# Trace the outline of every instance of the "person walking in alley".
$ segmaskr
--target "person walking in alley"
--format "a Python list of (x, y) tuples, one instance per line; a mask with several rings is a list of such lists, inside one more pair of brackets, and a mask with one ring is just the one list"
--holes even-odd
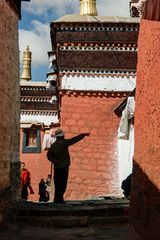
[(21, 193), (21, 199), (26, 200), (28, 199), (28, 194), (29, 196), (28, 189), (30, 190), (30, 194), (34, 194), (34, 192), (31, 186), (31, 180), (30, 173), (25, 167), (25, 163), (23, 162), (21, 162), (21, 186), (22, 186)]
[(47, 202), (49, 199), (49, 195), (47, 191), (47, 185), (43, 178), (42, 178), (40, 182), (39, 183), (39, 193), (40, 197), (39, 198), (39, 202)]
[(47, 156), (48, 160), (54, 163), (54, 184), (55, 188), (54, 203), (65, 203), (63, 196), (65, 192), (67, 187), (68, 177), (70, 162), (69, 146), (70, 146), (76, 143), (81, 140), (86, 136), (89, 136), (89, 133), (83, 133), (76, 136), (70, 139), (65, 139), (64, 136), (65, 135), (63, 130), (58, 128), (55, 132), (54, 137), (56, 137), (56, 140), (51, 146), (47, 153)]

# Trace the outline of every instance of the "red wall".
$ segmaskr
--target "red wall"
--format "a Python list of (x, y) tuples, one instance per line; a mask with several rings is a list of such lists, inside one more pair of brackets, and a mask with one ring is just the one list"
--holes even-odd
[(136, 98), (135, 130), (135, 161), (131, 202), (131, 212), (134, 224), (145, 240), (156, 240), (160, 239), (160, 22), (158, 22), (143, 20), (141, 22), (139, 40), (137, 79)]
[(115, 194), (119, 193), (118, 178), (119, 178), (118, 171), (117, 148), (117, 132), (119, 121), (113, 111), (122, 100), (122, 98), (90, 96), (73, 96), (63, 95), (61, 101), (61, 126), (66, 133), (66, 138), (72, 137), (77, 134), (90, 131), (91, 135), (74, 145), (70, 147), (71, 160), (71, 164), (69, 178), (69, 182), (66, 194), (66, 199), (85, 199), (100, 195)]
[[(61, 128), (63, 128), (65, 132), (65, 137), (68, 138), (72, 137), (77, 134), (85, 132), (89, 132), (92, 134), (78, 143), (70, 147), (71, 160), (71, 164), (69, 176), (69, 180), (65, 198), (69, 200), (77, 199), (77, 200), (90, 198), (101, 195), (115, 195), (119, 193), (119, 175), (117, 145), (117, 131), (119, 124), (119, 120), (114, 113), (114, 109), (118, 106), (123, 99), (120, 97), (109, 97), (87, 96), (73, 96), (63, 95), (61, 101)], [(42, 151), (42, 153), (22, 153), (22, 130), (21, 133), (20, 160), (26, 162), (26, 168), (31, 172), (32, 185), (36, 194), (29, 196), (29, 200), (37, 201), (39, 199), (38, 192), (38, 184), (41, 178), (45, 179), (50, 172), (50, 164), (46, 157), (46, 151)], [(41, 144), (43, 140), (43, 132), (41, 132)]]
[[(33, 201), (37, 201), (39, 200), (38, 189), (38, 185), (41, 179), (42, 178), (46, 179), (48, 174), (50, 174), (50, 163), (47, 159), (46, 155), (46, 151), (42, 151), (41, 153), (22, 153), (22, 143), (23, 133), (21, 128), (20, 133), (20, 161), (25, 162), (25, 165), (26, 167), (29, 171), (31, 175), (31, 184), (34, 190), (35, 194), (33, 195), (29, 195), (29, 200)], [(45, 133), (41, 132), (41, 142), (42, 144), (44, 134)]]

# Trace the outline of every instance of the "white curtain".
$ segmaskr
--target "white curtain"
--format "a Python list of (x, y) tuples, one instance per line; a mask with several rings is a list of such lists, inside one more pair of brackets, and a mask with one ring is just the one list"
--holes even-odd
[(42, 146), (42, 150), (46, 150), (50, 148), (50, 147), (56, 140), (57, 139), (51, 136), (52, 134), (52, 130), (51, 130), (48, 132), (49, 131), (45, 132), (43, 141)]
[(118, 138), (123, 139), (129, 139), (129, 120), (133, 118), (134, 117), (135, 105), (135, 101), (134, 97), (128, 97), (127, 102), (127, 104), (125, 108), (122, 113), (122, 117), (121, 118), (119, 127), (118, 132)]

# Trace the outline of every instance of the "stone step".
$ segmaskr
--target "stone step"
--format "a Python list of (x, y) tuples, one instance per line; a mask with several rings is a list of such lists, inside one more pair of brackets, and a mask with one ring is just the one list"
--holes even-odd
[(133, 227), (128, 224), (123, 224), (125, 225), (117, 226), (110, 226), (104, 227), (106, 228), (100, 226), (96, 227), (85, 227), (63, 228), (45, 228), (39, 227), (25, 226), (21, 227), (13, 226), (5, 231), (0, 232), (0, 240), (29, 240), (27, 239), (36, 240), (54, 240), (52, 239), (59, 240), (141, 240), (134, 230)]
[(57, 216), (53, 218), (54, 217), (37, 217), (23, 216), (19, 217), (19, 216), (15, 219), (14, 223), (19, 226), (37, 226), (47, 228), (61, 228), (80, 227), (93, 227), (101, 225), (102, 226), (108, 226), (112, 225), (117, 226), (122, 225), (129, 222), (128, 219), (129, 218), (124, 216), (118, 217), (98, 217), (78, 216)]
[(0, 240), (26, 240), (30, 239), (35, 240), (50, 240), (54, 239), (59, 240), (103, 240), (141, 240), (129, 223), (128, 215), (129, 203), (125, 201), (119, 200), (107, 201), (95, 201), (91, 202), (85, 201), (67, 201), (67, 204), (61, 205), (56, 205), (52, 203), (35, 203), (27, 202), (25, 203), (19, 202), (15, 204), (9, 210), (8, 219), (9, 225), (0, 234)]
[(23, 216), (24, 214), (27, 216), (41, 216), (45, 217), (50, 216), (124, 216), (128, 215), (128, 207), (118, 206), (111, 207), (113, 206), (107, 207), (104, 206), (100, 207), (77, 207), (71, 208), (67, 206), (56, 206), (58, 207), (44, 208), (46, 207), (42, 208), (22, 208), (16, 209), (16, 214), (20, 216)]
[(66, 204), (40, 203), (20, 202), (16, 204), (10, 208), (8, 218), (8, 222), (13, 223), (19, 226), (31, 226), (49, 228), (58, 228), (81, 227), (87, 227), (107, 225), (120, 225), (128, 223), (128, 211), (129, 205), (125, 202), (107, 201), (79, 202), (75, 202), (71, 201)]

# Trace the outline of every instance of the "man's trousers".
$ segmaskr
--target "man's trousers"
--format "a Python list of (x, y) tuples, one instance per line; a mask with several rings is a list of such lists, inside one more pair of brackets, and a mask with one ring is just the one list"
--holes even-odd
[(67, 186), (68, 179), (69, 167), (64, 167), (66, 168), (54, 168), (54, 181), (55, 189), (54, 202), (57, 203), (63, 203), (64, 201), (64, 200), (63, 196), (66, 190)]

